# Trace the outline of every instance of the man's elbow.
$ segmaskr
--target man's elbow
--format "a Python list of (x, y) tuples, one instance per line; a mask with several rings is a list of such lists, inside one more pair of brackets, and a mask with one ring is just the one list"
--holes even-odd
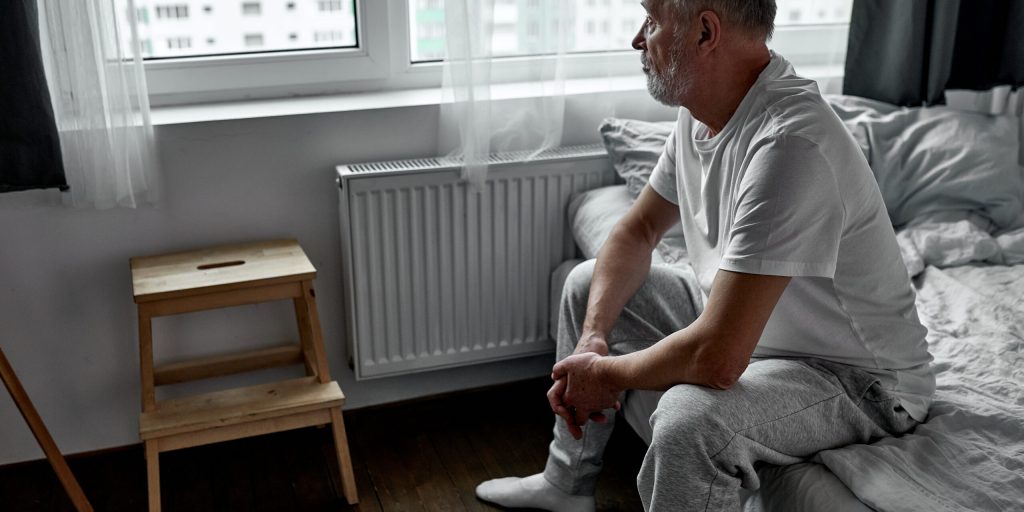
[(742, 371), (721, 370), (714, 373), (708, 378), (708, 387), (720, 390), (728, 390), (737, 382), (742, 374)]
[(660, 240), (660, 234), (656, 232), (650, 224), (642, 219), (630, 217), (621, 220), (614, 227), (610, 238), (614, 237), (624, 241), (629, 245), (642, 247), (646, 250), (653, 251), (655, 247)]
[(748, 362), (745, 360), (741, 361), (727, 358), (721, 358), (713, 361), (708, 361), (701, 365), (705, 368), (704, 377), (704, 385), (711, 388), (721, 390), (728, 390), (738, 381), (747, 368)]

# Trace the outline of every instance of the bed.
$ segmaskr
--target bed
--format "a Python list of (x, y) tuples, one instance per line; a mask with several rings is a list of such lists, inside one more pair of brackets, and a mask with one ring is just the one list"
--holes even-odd
[[(893, 113), (909, 112), (866, 100), (832, 97), (833, 107), (862, 144), (883, 191), (916, 292), (919, 315), (929, 331), (928, 340), (938, 385), (928, 420), (903, 436), (821, 452), (807, 462), (787, 467), (763, 467), (758, 471), (763, 485), (756, 491), (743, 491), (744, 512), (809, 511), (995, 511), (1024, 510), (1024, 171), (1018, 162), (1019, 132), (1001, 133), (1018, 121), (984, 126), (999, 131), (993, 144), (1011, 145), (997, 149), (987, 146), (957, 153), (956, 168), (937, 169), (952, 159), (935, 153), (951, 149), (932, 130), (914, 134), (916, 118), (949, 130), (948, 118), (935, 123), (932, 112), (896, 120), (895, 126), (865, 126), (865, 117), (892, 122)], [(569, 206), (570, 225), (583, 258), (594, 257), (616, 221), (626, 212), (642, 185), (634, 179), (656, 159), (659, 136), (651, 136), (653, 130), (667, 137), (670, 126), (608, 119), (602, 129), (612, 162), (626, 183), (580, 193)], [(628, 392), (624, 402), (623, 417), (644, 441), (650, 441), (649, 417), (660, 395), (652, 392)], [(654, 265), (687, 265), (684, 240), (676, 233), (669, 233), (652, 255)], [(552, 277), (552, 300), (556, 299), (566, 274), (582, 260), (565, 261)], [(915, 156), (906, 152), (928, 151), (918, 170), (909, 167)], [(885, 170), (881, 159), (901, 161), (900, 168)], [(974, 125), (944, 134), (963, 139), (963, 129), (976, 130)], [(969, 182), (965, 182), (963, 165), (971, 167)], [(629, 160), (632, 167), (623, 168), (622, 160)], [(972, 117), (969, 124), (986, 122)], [(991, 155), (1001, 150), (1006, 158)]]

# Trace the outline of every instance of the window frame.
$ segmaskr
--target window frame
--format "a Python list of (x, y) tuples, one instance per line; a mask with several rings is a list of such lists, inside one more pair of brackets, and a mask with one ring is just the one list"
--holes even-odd
[[(442, 87), (443, 62), (413, 62), (410, 39), (412, 19), (408, 7), (408, 0), (355, 0), (360, 47), (351, 49), (303, 50), (260, 54), (177, 58), (146, 61), (145, 66), (151, 105), (162, 106), (253, 99), (266, 99), (324, 94), (431, 88)], [(641, 76), (638, 53), (630, 48), (619, 51), (571, 54), (563, 57), (564, 75), (569, 79)], [(537, 73), (553, 64), (557, 55), (502, 57), (491, 68), (492, 83), (527, 82), (550, 79), (551, 73)], [(817, 32), (836, 41), (845, 39), (850, 24), (835, 23), (816, 25), (782, 25), (776, 28), (775, 42), (797, 33)], [(814, 78), (842, 78), (842, 65), (815, 68)], [(786, 46), (806, 52), (809, 46), (784, 42), (780, 46)]]
[(356, 48), (299, 50), (295, 51), (236, 55), (171, 58), (143, 61), (151, 104), (157, 106), (289, 96), (329, 92), (338, 85), (356, 81), (381, 80), (389, 76), (391, 63), (389, 33), (389, 6), (394, 0), (354, 0), (360, 46)]

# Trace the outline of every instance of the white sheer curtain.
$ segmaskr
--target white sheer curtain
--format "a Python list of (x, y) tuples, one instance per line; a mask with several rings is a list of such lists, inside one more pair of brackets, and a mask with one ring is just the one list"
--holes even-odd
[[(442, 149), (455, 147), (450, 155), (463, 160), (463, 178), (479, 190), (487, 177), (487, 158), (494, 152), (525, 151), (532, 155), (561, 144), (566, 119), (567, 57), (577, 39), (580, 22), (576, 0), (547, 0), (531, 2), (542, 7), (529, 10), (532, 17), (528, 22), (522, 19), (523, 12), (515, 13), (516, 3), (508, 0), (445, 0), (446, 57), (444, 67), (444, 87), (445, 101), (442, 107), (440, 144)], [(510, 45), (510, 39), (530, 32), (535, 32), (529, 44)], [(609, 102), (593, 107), (605, 109), (608, 115), (615, 113)], [(609, 8), (607, 18), (611, 21), (616, 10)], [(600, 56), (591, 60), (597, 67), (601, 67)]]
[[(133, 0), (39, 0), (40, 28), (44, 61), (61, 142), (66, 175), (70, 189), (64, 196), (65, 203), (77, 207), (104, 209), (115, 207), (131, 208), (154, 203), (157, 197), (158, 166), (143, 67), (137, 43)], [(133, 49), (130, 54), (123, 50), (126, 46)], [(122, 45), (127, 40), (133, 44)]]

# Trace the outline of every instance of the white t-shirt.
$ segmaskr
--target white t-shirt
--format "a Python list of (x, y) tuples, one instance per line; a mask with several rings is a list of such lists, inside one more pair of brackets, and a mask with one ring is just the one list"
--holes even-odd
[(754, 357), (812, 357), (858, 367), (876, 376), (916, 420), (924, 421), (935, 385), (923, 326), (918, 319), (914, 294), (877, 184), (862, 151), (820, 94), (814, 81), (798, 77), (785, 59), (775, 53), (722, 131), (711, 138), (709, 128), (681, 108), (676, 129), (651, 177), (650, 185), (663, 197), (679, 206), (685, 243), (702, 290), (706, 296), (719, 269), (745, 273), (793, 277), (774, 310), (754, 352)]

